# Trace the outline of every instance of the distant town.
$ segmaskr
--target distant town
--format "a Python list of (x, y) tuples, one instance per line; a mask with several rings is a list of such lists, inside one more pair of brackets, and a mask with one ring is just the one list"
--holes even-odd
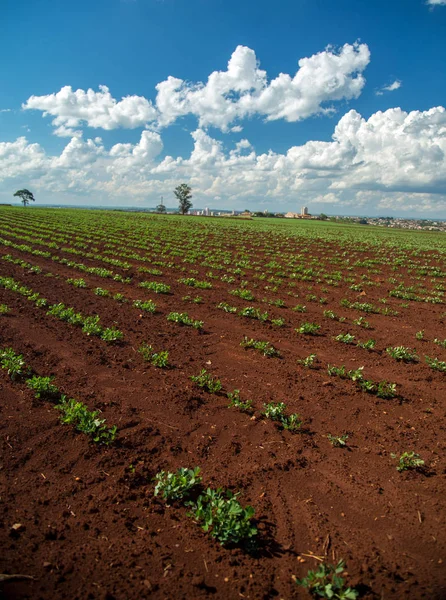
[[(203, 209), (191, 210), (188, 214), (195, 216), (226, 217), (230, 216), (247, 219), (260, 218), (280, 218), (295, 219), (318, 220), (363, 225), (415, 230), (441, 231), (446, 233), (446, 221), (437, 219), (413, 219), (397, 217), (371, 217), (349, 216), (329, 216), (323, 213), (316, 215), (310, 214), (308, 207), (304, 206), (298, 212), (274, 213), (267, 210), (261, 211), (248, 211), (250, 210), (238, 211), (214, 210), (207, 207)], [(168, 213), (174, 211), (167, 209)]]

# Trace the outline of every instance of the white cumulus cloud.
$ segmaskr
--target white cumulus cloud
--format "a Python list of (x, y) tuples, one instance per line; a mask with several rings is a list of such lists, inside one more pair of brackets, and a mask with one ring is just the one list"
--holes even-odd
[(297, 121), (316, 115), (334, 113), (333, 102), (358, 98), (365, 84), (363, 73), (370, 60), (370, 54), (367, 44), (345, 44), (338, 50), (330, 47), (312, 56), (300, 59), (295, 75), (282, 73), (269, 81), (266, 71), (261, 70), (254, 50), (244, 46), (238, 46), (230, 58), (225, 71), (213, 71), (205, 82), (190, 82), (171, 76), (156, 85), (156, 96), (155, 105), (143, 96), (126, 96), (119, 101), (113, 98), (107, 86), (99, 86), (99, 91), (78, 89), (74, 91), (70, 86), (63, 87), (59, 92), (41, 96), (31, 96), (21, 107), (26, 110), (41, 110), (44, 116), (52, 116), (56, 135), (64, 137), (80, 136), (79, 126), (107, 129), (143, 127), (150, 123), (152, 128), (169, 126), (182, 116), (193, 115), (197, 118), (200, 129), (213, 126), (225, 131), (241, 132), (240, 120), (257, 116), (269, 121), (281, 119), (291, 122)]
[(333, 107), (324, 105), (338, 100), (358, 98), (365, 83), (362, 73), (370, 61), (370, 53), (366, 44), (345, 44), (339, 51), (329, 48), (308, 58), (302, 58), (298, 63), (299, 68), (294, 76), (282, 73), (269, 82), (265, 71), (261, 70), (254, 51), (246, 46), (238, 46), (230, 58), (226, 71), (214, 71), (205, 83), (189, 83), (177, 78), (171, 77), (155, 86), (158, 92), (156, 104), (160, 114), (159, 121), (162, 125), (168, 125), (181, 116), (192, 114), (198, 118), (200, 127), (215, 126), (226, 132), (234, 121), (257, 115), (272, 120), (298, 121), (314, 115), (333, 112)]
[(52, 123), (57, 129), (55, 134), (72, 136), (75, 128), (85, 124), (93, 128), (101, 128), (108, 130), (119, 128), (133, 128), (142, 127), (147, 123), (156, 119), (156, 110), (146, 98), (139, 96), (127, 96), (118, 101), (112, 97), (107, 86), (99, 86), (98, 93), (91, 89), (85, 91), (81, 89), (73, 91), (71, 86), (65, 86), (59, 92), (42, 96), (31, 96), (21, 107), (26, 110), (35, 109), (43, 111), (44, 116), (50, 115), (55, 117)]

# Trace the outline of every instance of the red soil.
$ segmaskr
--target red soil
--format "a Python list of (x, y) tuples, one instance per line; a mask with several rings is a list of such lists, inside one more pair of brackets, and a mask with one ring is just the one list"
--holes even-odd
[[(445, 376), (425, 365), (394, 362), (384, 351), (389, 344), (416, 347), (419, 355), (430, 354), (445, 360), (445, 350), (413, 336), (423, 328), (427, 341), (441, 336), (443, 306), (412, 302), (402, 318), (366, 315), (374, 329), (370, 331), (322, 318), (322, 309), (331, 308), (341, 315), (357, 318), (360, 314), (338, 307), (346, 288), (330, 288), (328, 306), (307, 302), (307, 315), (259, 304), (255, 305), (287, 320), (284, 329), (221, 312), (214, 307), (223, 300), (240, 307), (252, 304), (227, 295), (227, 286), (216, 281), (212, 290), (195, 290), (206, 299), (202, 306), (182, 302), (181, 297), (194, 291), (176, 282), (177, 273), (159, 279), (172, 285), (173, 296), (162, 296), (87, 275), (88, 284), (126, 293), (130, 299), (152, 297), (158, 304), (158, 314), (144, 316), (136, 309), (67, 285), (64, 278), (82, 276), (63, 266), (13, 251), (14, 256), (29, 259), (62, 278), (27, 273), (17, 266), (0, 261), (0, 274), (13, 276), (54, 303), (63, 302), (86, 314), (98, 313), (105, 325), (115, 324), (126, 336), (121, 345), (111, 346), (53, 318), (21, 296), (0, 288), (0, 301), (11, 307), (11, 314), (0, 318), (0, 347), (12, 346), (39, 375), (55, 375), (55, 382), (64, 393), (102, 411), (109, 424), (118, 424), (118, 443), (109, 447), (96, 447), (87, 437), (62, 424), (51, 403), (38, 401), (23, 383), (11, 381), (3, 370), (0, 374), (0, 549), (1, 573), (25, 574), (33, 579), (2, 583), (5, 599), (90, 599), (306, 598), (310, 595), (293, 581), (319, 564), (312, 554), (332, 563), (344, 558), (348, 568), (346, 580), (360, 590), (363, 598), (439, 600), (446, 597), (445, 456)], [(224, 548), (203, 532), (182, 506), (168, 506), (153, 495), (153, 476), (159, 471), (200, 465), (205, 485), (241, 491), (240, 501), (255, 507), (260, 541), (258, 552), (251, 556), (239, 548)], [(239, 387), (243, 399), (252, 398), (258, 411), (268, 401), (282, 401), (305, 418), (306, 432), (294, 433), (279, 430), (273, 423), (229, 409), (226, 396), (205, 394), (188, 379), (204, 367), (221, 380), (226, 391)], [(355, 368), (364, 365), (367, 377), (397, 383), (401, 398), (387, 401), (359, 391), (353, 382), (327, 376), (327, 363)], [(172, 370), (149, 367), (136, 350), (144, 340), (169, 353)], [(399, 473), (390, 454), (415, 449), (426, 462), (426, 471)], [(273, 343), (283, 357), (270, 359), (239, 347), (244, 335)], [(203, 333), (165, 321), (170, 310), (185, 311), (205, 323)], [(333, 341), (332, 336), (349, 330), (362, 340), (375, 338), (377, 351), (372, 352)], [(293, 329), (305, 320), (322, 324), (320, 336), (299, 336)], [(333, 448), (326, 435), (349, 433), (348, 449)], [(308, 370), (296, 361), (317, 352), (320, 368)], [(367, 301), (376, 302), (383, 289), (367, 292)]]

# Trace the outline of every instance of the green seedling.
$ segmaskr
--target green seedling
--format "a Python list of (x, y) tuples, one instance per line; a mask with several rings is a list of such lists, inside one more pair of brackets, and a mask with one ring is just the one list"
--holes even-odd
[(402, 346), (398, 346), (396, 347), (388, 347), (386, 350), (387, 354), (393, 358), (398, 361), (406, 362), (407, 363), (412, 362), (414, 363), (419, 361), (419, 359), (415, 352), (409, 348)]
[(141, 301), (143, 300), (136, 300), (133, 302), (133, 306), (145, 312), (151, 313), (152, 314), (156, 312), (156, 303), (151, 300)]
[(222, 302), (217, 305), (217, 308), (222, 310), (228, 313), (237, 313), (237, 308), (234, 306), (232, 306), (225, 302)]
[(339, 436), (329, 434), (328, 433), (327, 438), (331, 443), (334, 447), (345, 447), (346, 445), (347, 440), (349, 436), (346, 434)]
[(109, 343), (114, 343), (123, 339), (123, 333), (119, 330), (115, 328), (104, 328), (102, 331), (101, 336), (100, 334), (101, 339)]
[(90, 436), (94, 442), (108, 445), (116, 439), (117, 427), (107, 428), (105, 419), (98, 419), (99, 411), (89, 411), (86, 405), (73, 399), (69, 399), (63, 395), (59, 403), (55, 408), (62, 413), (60, 418), (62, 423), (74, 425), (77, 430)]
[(200, 471), (199, 467), (192, 468), (194, 469), (179, 468), (176, 473), (166, 472), (162, 471), (155, 475), (156, 484), (154, 494), (156, 496), (160, 495), (167, 501), (183, 500), (188, 498), (195, 487), (201, 482)]
[(207, 373), (206, 369), (202, 369), (199, 375), (189, 377), (193, 382), (201, 388), (210, 393), (215, 393), (221, 391), (222, 387), (221, 381), (213, 377)]
[(5, 315), (10, 313), (10, 308), (5, 304), (0, 304), (0, 315)]
[(227, 392), (227, 396), (230, 402), (229, 408), (233, 407), (238, 408), (241, 412), (251, 413), (253, 409), (252, 408), (252, 400), (242, 401), (240, 397), (240, 390), (236, 389), (232, 392)]
[(93, 316), (86, 317), (83, 321), (82, 332), (89, 336), (101, 336), (103, 329), (99, 322), (100, 322), (100, 317), (97, 315)]
[(371, 339), (368, 340), (364, 342), (358, 342), (357, 345), (359, 347), (368, 350), (372, 350), (375, 348), (376, 342), (375, 340)]
[(311, 368), (314, 367), (315, 362), (317, 359), (317, 355), (315, 354), (310, 354), (309, 356), (303, 359), (299, 360), (298, 359), (298, 363), (307, 368)]
[(256, 319), (262, 322), (265, 322), (268, 318), (268, 313), (266, 312), (262, 313), (259, 309), (256, 308), (251, 306), (252, 307), (247, 307), (239, 311), (239, 315), (242, 316), (249, 318)]
[(301, 334), (314, 335), (316, 335), (320, 328), (320, 325), (308, 322), (303, 322), (299, 327), (295, 329), (295, 331)]
[(370, 324), (364, 317), (360, 317), (360, 318), (353, 320), (353, 322), (354, 324), (364, 328), (366, 329), (370, 329), (371, 328)]
[(170, 366), (168, 361), (169, 355), (168, 351), (155, 352), (153, 346), (143, 343), (138, 350), (141, 354), (144, 360), (151, 363), (154, 366), (160, 368), (167, 368)]
[(33, 390), (36, 398), (53, 399), (59, 396), (59, 391), (57, 387), (52, 383), (54, 377), (45, 377), (33, 376), (32, 378), (28, 379), (26, 383), (29, 388)]
[(26, 375), (29, 371), (24, 360), (22, 355), (17, 355), (12, 348), (7, 348), (0, 351), (0, 362), (1, 368), (6, 370), (11, 379), (14, 380), (19, 377)]
[(359, 597), (359, 592), (352, 588), (345, 586), (344, 580), (341, 576), (345, 568), (345, 562), (342, 560), (335, 565), (321, 563), (316, 571), (308, 571), (307, 576), (302, 579), (296, 579), (296, 584), (306, 588), (314, 598), (323, 598), (331, 600), (355, 600)]
[(444, 348), (446, 348), (446, 339), (442, 340), (438, 339), (439, 338), (434, 338), (433, 342), (438, 345)]
[(239, 494), (233, 494), (232, 491), (219, 489), (215, 490), (209, 489), (198, 497), (196, 502), (190, 504), (191, 508), (191, 514), (198, 522), (202, 523), (202, 529), (218, 540), (222, 545), (229, 544), (237, 544), (249, 540), (258, 534), (257, 529), (251, 520), (255, 513), (254, 509), (250, 506), (242, 507), (237, 498)]
[(68, 280), (67, 278), (67, 283), (74, 286), (74, 287), (81, 288), (85, 288), (88, 286), (87, 285), (84, 279), (81, 278), (77, 279), (69, 278)]
[(147, 282), (141, 282), (138, 287), (144, 288), (159, 294), (169, 294), (170, 292), (170, 287), (169, 285), (158, 282), (149, 282), (145, 281)]
[(303, 423), (302, 418), (297, 414), (286, 415), (285, 412), (286, 406), (283, 402), (277, 403), (272, 402), (270, 403), (264, 404), (264, 410), (262, 414), (265, 417), (280, 424), (285, 430), (296, 431), (300, 429)]
[(419, 454), (412, 451), (410, 452), (405, 452), (398, 458), (397, 455), (392, 453), (391, 456), (394, 459), (398, 459), (399, 462), (396, 468), (399, 472), (410, 470), (418, 469), (424, 466), (425, 461), (421, 459)]
[(98, 287), (96, 287), (94, 291), (95, 295), (102, 297), (108, 297), (111, 295), (109, 291), (109, 290)]
[(355, 340), (355, 336), (351, 334), (347, 333), (345, 334), (338, 334), (340, 335), (334, 337), (335, 340), (346, 344), (353, 344)]
[(285, 323), (285, 319), (283, 318), (274, 318), (276, 319), (271, 319), (271, 324), (278, 327), (283, 327)]
[(127, 300), (123, 294), (121, 293), (117, 293), (113, 295), (113, 300), (114, 300), (118, 302), (123, 303), (127, 302)]
[(254, 295), (249, 290), (245, 289), (234, 289), (236, 290), (231, 290), (229, 293), (233, 295), (241, 298), (248, 301), (254, 301), (255, 299)]
[(301, 304), (297, 304), (292, 310), (296, 312), (303, 313), (307, 312), (306, 306)]
[(441, 361), (437, 358), (431, 358), (427, 356), (425, 356), (425, 360), (431, 369), (446, 373), (446, 363), (445, 361)]
[(202, 329), (203, 325), (203, 321), (195, 320), (188, 316), (187, 313), (182, 313), (172, 312), (167, 316), (167, 320), (181, 325), (190, 326), (196, 329)]
[(202, 289), (211, 289), (213, 285), (209, 282), (203, 281), (199, 281), (194, 278), (180, 278), (179, 282), (191, 287)]
[(189, 302), (196, 304), (200, 304), (203, 303), (203, 298), (200, 296), (193, 297), (188, 295), (189, 296), (185, 296), (181, 299), (184, 301)]
[(261, 341), (247, 338), (245, 335), (244, 338), (240, 345), (246, 349), (252, 348), (257, 350), (265, 356), (270, 357), (279, 357), (280, 353), (270, 342), (266, 341)]

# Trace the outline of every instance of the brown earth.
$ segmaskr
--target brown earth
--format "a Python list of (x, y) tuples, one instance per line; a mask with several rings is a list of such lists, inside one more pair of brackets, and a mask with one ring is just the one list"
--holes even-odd
[[(5, 599), (97, 599), (106, 600), (208, 598), (309, 598), (308, 592), (294, 583), (320, 562), (311, 555), (332, 563), (343, 558), (347, 565), (346, 580), (366, 598), (440, 600), (446, 598), (445, 455), (445, 376), (424, 364), (399, 364), (384, 353), (388, 345), (414, 346), (421, 357), (427, 354), (445, 360), (446, 351), (429, 341), (415, 341), (415, 332), (424, 329), (426, 340), (445, 336), (443, 306), (412, 302), (402, 316), (364, 315), (374, 328), (370, 331), (322, 318), (322, 310), (330, 308), (350, 319), (361, 315), (338, 306), (346, 288), (330, 288), (326, 307), (307, 301), (308, 314), (253, 303), (277, 317), (285, 316), (287, 327), (281, 328), (222, 312), (214, 307), (223, 300), (240, 307), (253, 304), (227, 295), (228, 287), (216, 281), (212, 290), (191, 290), (177, 282), (178, 274), (158, 278), (172, 286), (172, 295), (162, 296), (86, 274), (88, 284), (122, 292), (130, 299), (152, 297), (158, 304), (158, 314), (143, 316), (136, 308), (94, 295), (90, 289), (72, 289), (63, 279), (84, 276), (48, 260), (8, 250), (14, 256), (31, 260), (56, 276), (49, 279), (0, 260), (0, 275), (12, 276), (53, 302), (63, 302), (86, 314), (98, 313), (105, 325), (115, 324), (126, 336), (120, 345), (111, 346), (53, 318), (21, 296), (0, 288), (0, 301), (11, 307), (11, 314), (0, 318), (0, 347), (12, 346), (39, 375), (53, 375), (60, 390), (102, 412), (108, 423), (119, 426), (116, 445), (97, 448), (85, 436), (62, 424), (51, 403), (37, 400), (23, 382), (12, 382), (4, 371), (0, 372), (0, 515), (1, 573), (26, 575), (32, 578), (1, 583)], [(159, 471), (200, 465), (205, 486), (224, 487), (241, 492), (240, 501), (254, 506), (259, 532), (259, 549), (251, 555), (240, 548), (224, 548), (202, 531), (181, 505), (169, 507), (153, 495), (153, 476)], [(399, 398), (386, 401), (358, 390), (354, 383), (327, 376), (327, 364), (361, 367), (370, 379), (391, 381), (398, 384)], [(258, 414), (254, 419), (229, 407), (225, 394), (207, 395), (188, 379), (204, 367), (222, 381), (225, 391), (240, 388), (242, 398), (252, 398)], [(259, 417), (264, 401), (282, 401), (306, 419), (304, 432), (286, 432)], [(137, 350), (144, 340), (169, 353), (172, 368), (166, 371), (146, 365)], [(390, 454), (416, 450), (426, 462), (425, 470), (399, 473)], [(244, 335), (273, 343), (283, 356), (269, 359), (239, 346)], [(205, 323), (203, 333), (165, 321), (170, 310), (185, 311)], [(349, 330), (362, 340), (377, 339), (376, 350), (372, 352), (333, 341), (332, 337)], [(322, 324), (320, 336), (299, 336), (293, 329), (305, 320)], [(348, 448), (332, 448), (326, 434), (349, 433)], [(305, 369), (296, 361), (317, 352), (318, 369)], [(206, 299), (202, 305), (189, 304), (180, 297), (195, 292)], [(376, 302), (383, 290), (368, 291), (365, 301)], [(82, 260), (85, 264), (103, 266), (99, 262)], [(392, 274), (383, 269), (382, 280)]]

